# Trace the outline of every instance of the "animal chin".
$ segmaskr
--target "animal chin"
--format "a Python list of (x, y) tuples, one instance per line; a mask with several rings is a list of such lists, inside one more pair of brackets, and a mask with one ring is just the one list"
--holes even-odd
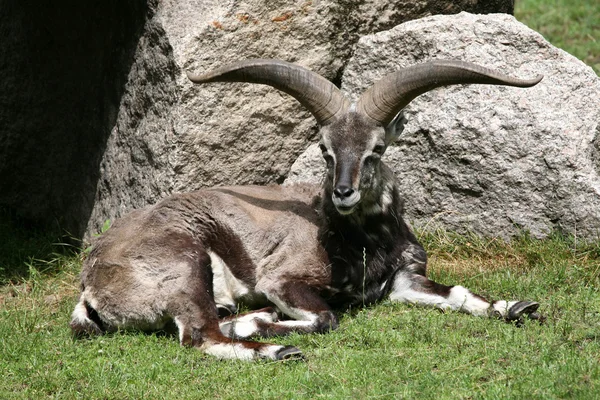
[(340, 206), (336, 206), (336, 210), (337, 210), (339, 214), (344, 215), (349, 215), (353, 213), (356, 207), (354, 206), (348, 207)]

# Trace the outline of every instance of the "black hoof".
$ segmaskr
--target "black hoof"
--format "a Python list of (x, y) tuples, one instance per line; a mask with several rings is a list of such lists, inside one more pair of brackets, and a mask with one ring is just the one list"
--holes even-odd
[(508, 314), (506, 320), (510, 322), (515, 321), (520, 326), (523, 322), (523, 316), (527, 316), (528, 318), (542, 322), (545, 318), (536, 312), (539, 307), (539, 303), (531, 301), (520, 301), (515, 304), (508, 310)]
[(528, 317), (529, 319), (536, 320), (541, 324), (542, 324), (546, 321), (546, 317), (537, 312), (534, 312), (528, 315)]
[(304, 360), (304, 356), (300, 350), (292, 346), (287, 346), (277, 352), (276, 357), (277, 360)]

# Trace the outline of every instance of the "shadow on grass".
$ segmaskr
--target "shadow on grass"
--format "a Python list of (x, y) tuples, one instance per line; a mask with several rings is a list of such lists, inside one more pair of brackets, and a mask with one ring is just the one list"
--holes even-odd
[(10, 211), (0, 208), (0, 285), (5, 285), (12, 282), (14, 283), (29, 278), (33, 268), (39, 272), (53, 273), (52, 268), (58, 268), (59, 264), (50, 262), (58, 256), (76, 252), (78, 247), (68, 244), (69, 239), (55, 229), (45, 226), (40, 226), (25, 219), (20, 218)]

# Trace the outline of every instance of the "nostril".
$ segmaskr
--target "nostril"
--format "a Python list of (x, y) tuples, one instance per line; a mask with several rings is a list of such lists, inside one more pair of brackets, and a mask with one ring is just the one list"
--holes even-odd
[(354, 192), (355, 191), (351, 188), (346, 186), (339, 186), (334, 189), (334, 195), (339, 198), (347, 198), (351, 196)]

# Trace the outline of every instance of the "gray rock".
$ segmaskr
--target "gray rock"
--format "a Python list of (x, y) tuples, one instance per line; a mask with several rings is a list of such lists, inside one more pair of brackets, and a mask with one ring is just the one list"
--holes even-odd
[[(385, 160), (395, 172), (406, 201), (407, 216), (415, 225), (432, 229), (439, 227), (455, 231), (472, 231), (485, 236), (508, 238), (527, 231), (536, 237), (544, 237), (557, 229), (583, 238), (598, 239), (600, 231), (600, 80), (592, 70), (574, 57), (548, 43), (537, 33), (507, 15), (475, 15), (462, 13), (454, 16), (437, 16), (405, 23), (390, 30), (361, 38), (343, 76), (343, 89), (354, 99), (374, 81), (386, 74), (406, 66), (432, 59), (455, 59), (468, 61), (500, 70), (515, 76), (527, 78), (541, 73), (546, 77), (536, 87), (525, 89), (478, 85), (442, 88), (420, 96), (406, 108), (408, 122), (402, 138), (386, 152)], [(294, 164), (288, 181), (309, 180), (316, 181), (323, 166), (316, 148), (309, 148)]]
[(296, 2), (256, 0), (201, 0), (192, 2), (147, 0), (111, 1), (93, 5), (61, 0), (50, 3), (0, 1), (0, 26), (3, 34), (0, 49), (0, 205), (39, 222), (55, 221), (76, 237), (98, 230), (106, 219), (113, 219), (131, 209), (154, 202), (172, 192), (220, 184), (281, 182), (295, 159), (315, 137), (316, 129), (311, 117), (294, 100), (275, 91), (248, 85), (214, 85), (194, 88), (185, 78), (184, 70), (200, 71), (224, 63), (250, 57), (276, 57), (300, 63), (337, 81), (360, 35), (390, 28), (401, 22), (436, 13), (455, 13), (465, 9), (475, 12), (512, 12), (512, 0), (487, 2), (436, 0), (336, 0), (303, 0)]

